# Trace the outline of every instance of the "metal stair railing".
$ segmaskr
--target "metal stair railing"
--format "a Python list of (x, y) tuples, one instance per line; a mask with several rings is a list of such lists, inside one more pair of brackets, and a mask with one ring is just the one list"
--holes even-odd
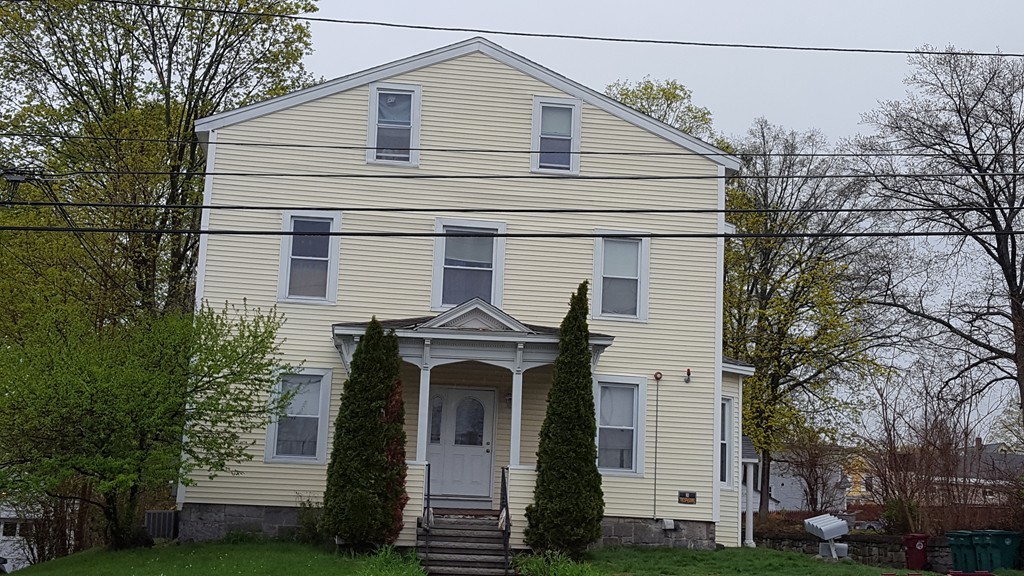
[(510, 516), (508, 492), (509, 470), (508, 466), (502, 468), (500, 505), (500, 509), (498, 521), (499, 526), (502, 530), (504, 554), (504, 568), (506, 576), (509, 574), (510, 544), (510, 538), (512, 521)]

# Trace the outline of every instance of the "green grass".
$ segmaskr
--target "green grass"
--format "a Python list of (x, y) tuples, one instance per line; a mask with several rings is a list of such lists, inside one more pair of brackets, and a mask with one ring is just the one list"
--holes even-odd
[(236, 544), (218, 543), (161, 546), (156, 548), (113, 552), (97, 549), (33, 566), (16, 573), (22, 576), (73, 575), (94, 576), (202, 576), (208, 575), (229, 576), (302, 576), (311, 575), (358, 576), (366, 562), (366, 557), (356, 557), (319, 550), (307, 545), (271, 541)]
[(887, 569), (848, 562), (830, 563), (801, 554), (764, 549), (728, 549), (711, 552), (673, 549), (612, 548), (591, 553), (586, 558), (601, 575), (657, 576), (880, 576), (883, 572), (902, 574), (909, 573), (906, 569)]
[[(23, 576), (39, 576), (72, 574), (83, 576), (196, 576), (211, 574), (222, 576), (369, 576), (384, 575), (405, 576), (415, 573), (408, 564), (391, 558), (354, 557), (344, 553), (336, 554), (300, 544), (269, 541), (248, 543), (215, 543), (184, 545), (169, 545), (150, 549), (113, 552), (94, 550), (28, 568), (17, 573)], [(729, 549), (712, 552), (669, 549), (612, 548), (591, 553), (585, 557), (594, 573), (605, 576), (879, 576), (884, 572), (906, 575), (907, 569), (894, 570), (845, 562), (828, 563), (803, 555), (764, 549)], [(1022, 571), (999, 570), (1000, 576), (1024, 576)]]

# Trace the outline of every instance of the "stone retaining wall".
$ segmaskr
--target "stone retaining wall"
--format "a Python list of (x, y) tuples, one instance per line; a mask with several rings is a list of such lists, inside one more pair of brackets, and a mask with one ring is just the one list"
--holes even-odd
[[(900, 568), (906, 567), (906, 559), (901, 536), (862, 534), (851, 534), (841, 537), (838, 541), (849, 545), (849, 558), (859, 563), (883, 567)], [(769, 534), (755, 535), (757, 546), (812, 555), (817, 555), (820, 541), (817, 537), (805, 533)], [(927, 556), (931, 571), (946, 573), (952, 569), (952, 557), (946, 537), (933, 537), (928, 539)]]

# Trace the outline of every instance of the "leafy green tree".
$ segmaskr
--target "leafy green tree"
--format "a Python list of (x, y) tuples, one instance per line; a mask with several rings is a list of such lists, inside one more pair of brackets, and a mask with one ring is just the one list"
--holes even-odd
[(724, 150), (731, 151), (728, 142), (714, 131), (710, 109), (695, 105), (692, 101), (692, 91), (687, 88), (676, 80), (657, 80), (646, 76), (641, 80), (633, 83), (628, 80), (619, 80), (606, 87), (605, 94), (638, 111), (691, 135), (713, 143)]
[[(737, 145), (747, 178), (739, 180), (727, 193), (727, 208), (734, 210), (729, 217), (741, 234), (757, 235), (729, 240), (726, 244), (723, 341), (724, 354), (755, 365), (755, 375), (744, 380), (743, 402), (744, 430), (761, 454), (762, 493), (760, 513), (767, 514), (769, 480), (773, 453), (783, 448), (783, 439), (801, 427), (812, 425), (835, 429), (854, 406), (837, 393), (840, 384), (849, 385), (872, 366), (869, 350), (888, 340), (884, 328), (873, 324), (864, 304), (871, 288), (863, 273), (874, 256), (867, 245), (853, 238), (831, 236), (858, 230), (863, 214), (841, 210), (858, 206), (864, 190), (856, 181), (841, 177), (846, 171), (840, 158), (829, 155), (828, 145), (818, 132), (792, 132), (760, 118)], [(855, 398), (848, 388), (846, 398)]]
[(404, 416), (399, 375), (401, 363), (397, 337), (392, 330), (386, 333), (374, 316), (360, 340), (351, 362), (351, 371), (342, 391), (339, 412), (336, 420), (321, 522), (323, 533), (340, 537), (346, 544), (359, 549), (374, 548), (394, 542), (402, 528), (402, 512), (408, 499), (405, 487), (406, 478)]
[[(87, 308), (74, 301), (61, 301), (58, 295), (19, 316), (15, 332), (0, 336), (0, 412), (5, 415), (5, 433), (0, 438), (0, 491), (45, 494), (78, 501), (102, 511), (109, 545), (115, 549), (141, 545), (139, 504), (146, 491), (165, 490), (170, 483), (186, 482), (193, 471), (230, 472), (232, 463), (251, 459), (249, 433), (266, 424), (281, 407), (281, 399), (267, 400), (287, 366), (278, 359), (277, 331), (282, 320), (275, 312), (204, 308), (197, 313), (150, 316), (130, 324), (97, 324)], [(89, 488), (68, 494), (61, 491), (69, 483)]]
[[(138, 310), (191, 310), (198, 236), (164, 231), (198, 228), (200, 212), (171, 206), (200, 203), (205, 157), (193, 130), (196, 119), (287, 92), (311, 82), (301, 62), (312, 46), (308, 23), (276, 17), (316, 11), (314, 0), (254, 0), (241, 5), (223, 0), (196, 2), (165, 0), (154, 3), (111, 3), (82, 0), (61, 0), (50, 2), (9, 2), (0, 7), (0, 82), (6, 87), (0, 101), (0, 130), (21, 135), (0, 141), (0, 167), (34, 169), (42, 176), (25, 182), (22, 187), (37, 187), (51, 200), (63, 200), (157, 204), (160, 209), (72, 209), (61, 213), (65, 225), (105, 225), (153, 230), (151, 234), (114, 238), (78, 237), (105, 269), (99, 289), (121, 296), (121, 315)], [(54, 184), (53, 174), (77, 173)]]
[(527, 507), (526, 516), (528, 523), (525, 534), (527, 543), (535, 550), (555, 550), (578, 558), (589, 545), (600, 538), (604, 507), (601, 477), (597, 467), (595, 402), (593, 397), (592, 358), (589, 346), (588, 311), (588, 282), (584, 280), (570, 299), (569, 309), (560, 327), (559, 353), (554, 365), (552, 385), (548, 396), (546, 415), (540, 431), (537, 459), (537, 475), (533, 503)]

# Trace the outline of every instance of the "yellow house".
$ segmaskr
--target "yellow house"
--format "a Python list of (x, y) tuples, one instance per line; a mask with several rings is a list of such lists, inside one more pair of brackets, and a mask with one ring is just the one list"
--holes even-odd
[[(741, 380), (752, 368), (721, 358), (724, 176), (738, 168), (738, 159), (479, 37), (199, 121), (208, 161), (203, 227), (197, 290), (198, 299), (278, 308), (285, 316), (283, 353), (303, 368), (281, 384), (301, 390), (285, 416), (251, 439), (253, 460), (236, 464), (241, 475), (195, 476), (195, 484), (179, 490), (182, 539), (216, 538), (235, 528), (258, 529), (272, 535), (295, 525), (298, 501), (323, 495), (331, 433), (349, 360), (367, 321), (374, 315), (399, 336), (406, 417), (409, 501), (399, 545), (417, 545), (417, 525), (429, 526), (441, 512), (489, 517), (507, 498), (512, 548), (523, 548), (524, 510), (532, 498), (537, 444), (557, 350), (558, 329), (571, 293), (582, 280), (592, 281), (590, 326), (598, 423), (598, 460), (605, 498), (604, 542), (700, 547), (739, 546)], [(680, 210), (643, 213), (634, 209)]]

